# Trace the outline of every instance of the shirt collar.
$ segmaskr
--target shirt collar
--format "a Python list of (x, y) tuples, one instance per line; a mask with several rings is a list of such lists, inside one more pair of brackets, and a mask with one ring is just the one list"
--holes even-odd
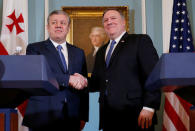
[(100, 47), (94, 46), (95, 51), (97, 51), (99, 48)]
[[(118, 43), (122, 37), (126, 32), (125, 30), (124, 32), (122, 32), (120, 36), (115, 39), (116, 43)], [(110, 42), (112, 41), (111, 39)]]
[(56, 49), (58, 45), (61, 45), (63, 50), (64, 49), (66, 48), (66, 40), (64, 43), (60, 44), (58, 44), (58, 43), (54, 41), (50, 38), (50, 39), (52, 43), (55, 47)]

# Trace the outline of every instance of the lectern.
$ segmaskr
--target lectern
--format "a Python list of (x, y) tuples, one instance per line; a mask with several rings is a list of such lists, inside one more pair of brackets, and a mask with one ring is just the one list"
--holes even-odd
[[(16, 107), (29, 97), (32, 96), (38, 96), (51, 95), (55, 94), (58, 90), (59, 87), (57, 82), (50, 69), (44, 56), (40, 55), (12, 56), (2, 56), (4, 55), (0, 56), (0, 105), (0, 109), (1, 115), (4, 111), (4, 115), (10, 115), (10, 114), (15, 112), (14, 109)], [(3, 131), (16, 131), (17, 127), (13, 127), (13, 125), (18, 125), (13, 123), (10, 124), (11, 118), (12, 120), (11, 116), (7, 116), (3, 117), (0, 115), (0, 119), (1, 118), (5, 118), (4, 122), (6, 123), (2, 124), (2, 119), (0, 122), (0, 126), (4, 126), (6, 127), (1, 127), (1, 129), (6, 129)], [(11, 113), (7, 113), (7, 112), (7, 111)], [(8, 120), (6, 119), (10, 119), (10, 121)]]
[[(166, 53), (168, 54), (163, 54), (148, 78), (146, 82), (145, 88), (152, 91), (161, 88), (163, 91), (168, 92), (172, 91), (174, 92), (187, 101), (192, 104), (195, 105), (195, 53)], [(195, 120), (193, 120), (195, 114), (191, 113), (190, 119), (191, 121), (195, 121)], [(191, 129), (194, 129), (194, 125), (191, 125)], [(194, 109), (192, 108), (191, 112), (194, 112)]]

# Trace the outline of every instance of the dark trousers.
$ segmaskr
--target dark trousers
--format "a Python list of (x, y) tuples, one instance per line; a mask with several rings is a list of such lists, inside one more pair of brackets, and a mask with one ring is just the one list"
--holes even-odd
[(103, 112), (103, 131), (154, 131), (154, 125), (147, 129), (140, 129), (142, 128), (138, 126), (138, 118), (140, 111), (143, 108), (135, 108), (127, 107), (126, 109), (122, 110), (116, 110), (112, 108), (107, 105), (105, 105), (103, 109), (104, 109)]
[(76, 120), (72, 120), (70, 119), (67, 121), (57, 121), (52, 123), (52, 124), (44, 126), (37, 128), (30, 128), (30, 131), (80, 131), (80, 121)]
[(64, 104), (63, 111), (63, 117), (64, 118), (55, 120), (49, 121), (51, 122), (45, 125), (42, 125), (38, 127), (34, 128), (30, 128), (29, 127), (30, 131), (80, 131), (80, 120), (77, 118), (72, 118), (72, 117), (70, 118), (67, 113), (67, 106), (68, 105)]

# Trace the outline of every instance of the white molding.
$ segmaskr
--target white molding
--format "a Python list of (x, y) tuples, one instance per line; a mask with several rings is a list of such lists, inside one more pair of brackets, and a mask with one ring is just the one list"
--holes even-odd
[(162, 26), (163, 30), (162, 28), (163, 34), (163, 53), (167, 53), (169, 52), (170, 36), (171, 28), (172, 16), (173, 0), (162, 0)]
[(47, 25), (47, 19), (49, 11), (49, 1), (47, 0), (45, 0), (45, 40), (48, 39), (48, 38), (49, 34), (48, 36)]
[(145, 0), (142, 0), (141, 5), (142, 3), (142, 9), (141, 7), (142, 11), (142, 33), (144, 34), (148, 33), (146, 31), (146, 9)]

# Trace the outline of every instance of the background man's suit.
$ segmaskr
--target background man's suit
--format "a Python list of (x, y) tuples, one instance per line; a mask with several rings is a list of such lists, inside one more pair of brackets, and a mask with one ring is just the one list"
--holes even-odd
[[(149, 74), (152, 70), (158, 60), (158, 56), (156, 51), (153, 46), (151, 39), (146, 35), (130, 35), (125, 33), (119, 42), (112, 54), (109, 65), (106, 69), (105, 56), (106, 49), (109, 43), (100, 48), (96, 55), (95, 63), (91, 81), (92, 86), (90, 86), (90, 91), (100, 91), (100, 96), (99, 100), (100, 106), (100, 128), (105, 128), (105, 121), (109, 121), (112, 123), (106, 123), (107, 125), (110, 124), (117, 130), (115, 127), (120, 124), (123, 125), (118, 129), (126, 129), (133, 125), (138, 125), (138, 117), (141, 110), (144, 106), (156, 109), (158, 109), (160, 105), (160, 97), (161, 95), (159, 90), (155, 92), (149, 92), (144, 89), (144, 85), (147, 78)], [(153, 119), (153, 123), (156, 123), (156, 115)], [(133, 126), (130, 130), (134, 130)], [(114, 114), (121, 114), (118, 116)], [(108, 109), (108, 112), (105, 110)]]
[[(87, 77), (86, 61), (85, 59), (84, 52), (80, 49), (74, 46), (67, 43), (68, 57), (68, 72), (65, 72), (61, 61), (58, 53), (52, 42), (48, 39), (49, 40), (28, 45), (27, 50), (27, 55), (44, 55), (49, 65), (51, 70), (56, 78), (58, 83), (60, 86), (60, 91), (56, 95), (52, 96), (39, 96), (31, 97), (29, 100), (26, 112), (24, 117), (23, 124), (27, 126), (32, 128), (36, 128), (40, 126), (40, 125), (44, 125), (49, 126), (49, 124), (58, 124), (59, 120), (66, 119), (64, 116), (74, 120), (81, 120), (88, 121), (88, 103), (89, 99), (88, 97), (88, 93), (86, 89), (82, 90), (77, 90), (72, 88), (68, 86), (69, 75), (76, 73), (78, 73), (86, 77)], [(75, 122), (75, 126), (77, 125)]]
[(86, 56), (87, 68), (88, 73), (92, 73), (93, 68), (95, 59), (95, 55), (93, 55), (94, 53), (94, 49), (92, 49), (92, 51)]

